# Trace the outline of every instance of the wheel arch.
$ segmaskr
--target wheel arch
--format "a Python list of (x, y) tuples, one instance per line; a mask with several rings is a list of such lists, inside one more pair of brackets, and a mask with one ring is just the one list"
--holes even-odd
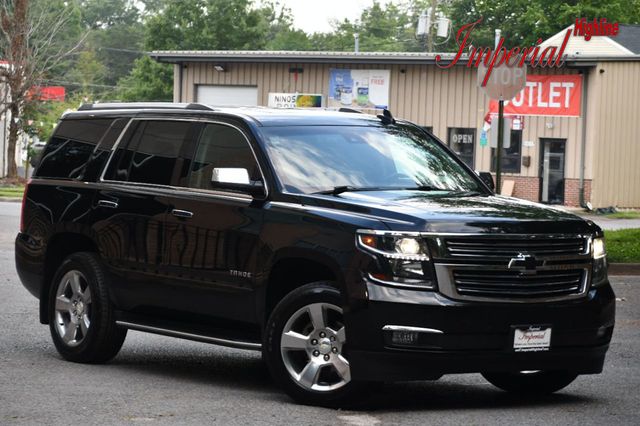
[(52, 236), (49, 240), (46, 248), (45, 255), (43, 282), (39, 299), (39, 309), (40, 323), (45, 324), (49, 323), (48, 314), (48, 301), (54, 275), (62, 262), (66, 258), (70, 255), (77, 252), (93, 252), (98, 253), (97, 245), (89, 236), (76, 232), (60, 232)]
[(314, 250), (298, 249), (282, 249), (274, 258), (266, 272), (262, 295), (259, 299), (259, 317), (265, 323), (273, 309), (281, 299), (295, 289), (312, 282), (321, 281), (329, 281), (335, 283), (339, 290), (343, 290), (345, 285), (344, 274), (338, 263), (328, 255)]

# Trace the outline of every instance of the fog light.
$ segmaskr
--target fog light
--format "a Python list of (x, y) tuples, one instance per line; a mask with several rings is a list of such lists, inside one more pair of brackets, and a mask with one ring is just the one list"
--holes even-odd
[(417, 343), (418, 339), (418, 332), (412, 331), (393, 331), (391, 338), (393, 344), (402, 345), (412, 345)]

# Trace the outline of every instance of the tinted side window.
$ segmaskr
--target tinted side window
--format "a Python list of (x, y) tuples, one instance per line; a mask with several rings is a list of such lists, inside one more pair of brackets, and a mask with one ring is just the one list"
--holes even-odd
[(116, 154), (107, 174), (108, 178), (115, 180), (166, 185), (171, 184), (172, 178), (181, 146), (192, 123), (185, 121), (140, 121), (126, 147), (119, 148)]
[(107, 161), (111, 152), (111, 149), (125, 127), (129, 120), (129, 118), (120, 118), (115, 120), (111, 126), (104, 135), (91, 157), (84, 173), (84, 180), (91, 181), (96, 181)]
[(262, 180), (259, 169), (248, 142), (243, 134), (234, 128), (219, 124), (207, 124), (201, 134), (192, 163), (188, 186), (201, 189), (211, 189), (211, 179), (214, 168), (242, 168), (247, 169), (251, 180)]
[(97, 144), (112, 124), (113, 119), (94, 119), (90, 120), (62, 120), (45, 149), (39, 166), (36, 172), (36, 177), (61, 178), (77, 179), (82, 178), (84, 167), (92, 154)]

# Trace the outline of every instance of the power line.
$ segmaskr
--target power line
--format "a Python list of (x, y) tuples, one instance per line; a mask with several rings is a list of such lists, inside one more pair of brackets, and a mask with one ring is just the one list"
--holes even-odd
[(72, 86), (89, 86), (93, 87), (114, 88), (128, 88), (132, 86), (125, 86), (109, 85), (99, 84), (87, 83), (73, 82), (61, 80), (49, 79), (44, 79), (43, 82), (53, 83)]

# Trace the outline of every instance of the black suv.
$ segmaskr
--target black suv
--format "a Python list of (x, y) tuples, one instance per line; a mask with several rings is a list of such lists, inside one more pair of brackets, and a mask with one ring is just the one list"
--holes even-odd
[(274, 378), (298, 402), (336, 405), (357, 393), (365, 382), (434, 379), (448, 373), (480, 372), (498, 388), (521, 393), (549, 393), (567, 386), (580, 374), (601, 373), (614, 325), (615, 298), (607, 277), (603, 233), (595, 224), (560, 210), (493, 194), (491, 179), (477, 175), (438, 140), (414, 124), (394, 119), (388, 111), (378, 117), (347, 112), (276, 110), (261, 108), (214, 108), (197, 104), (88, 104), (62, 118), (24, 195), (20, 231), (16, 240), (16, 265), (24, 286), (40, 300), (40, 321), (49, 326), (56, 348), (66, 360), (92, 363), (105, 362), (117, 354), (129, 329), (260, 351)]

